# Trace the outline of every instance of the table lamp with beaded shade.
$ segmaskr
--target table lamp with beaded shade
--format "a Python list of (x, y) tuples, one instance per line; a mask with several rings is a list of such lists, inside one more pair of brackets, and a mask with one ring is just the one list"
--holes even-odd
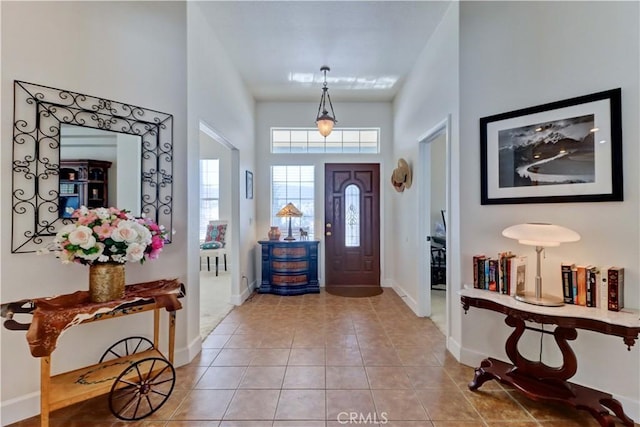
[(508, 238), (515, 239), (521, 244), (535, 246), (537, 255), (535, 285), (535, 294), (516, 295), (515, 298), (526, 303), (544, 306), (561, 306), (565, 303), (562, 298), (546, 295), (543, 294), (542, 288), (541, 265), (541, 253), (545, 247), (555, 247), (563, 243), (580, 241), (580, 236), (577, 232), (561, 226), (545, 223), (526, 223), (511, 226), (503, 230), (502, 235)]

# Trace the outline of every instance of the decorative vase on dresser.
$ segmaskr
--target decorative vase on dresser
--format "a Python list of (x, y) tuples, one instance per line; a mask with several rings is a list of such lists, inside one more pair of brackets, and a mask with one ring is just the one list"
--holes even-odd
[(319, 241), (279, 241), (270, 240), (257, 242), (261, 245), (261, 257), (262, 273), (261, 282), (258, 293), (270, 293), (280, 295), (296, 295), (320, 292), (318, 278), (318, 249)]
[(278, 227), (276, 226), (271, 226), (269, 232), (268, 231), (268, 236), (269, 240), (273, 241), (277, 241), (280, 240), (281, 234), (281, 233)]

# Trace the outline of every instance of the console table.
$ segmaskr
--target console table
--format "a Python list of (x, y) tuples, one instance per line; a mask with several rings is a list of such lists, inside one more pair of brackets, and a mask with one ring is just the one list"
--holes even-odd
[[(629, 350), (635, 343), (640, 333), (640, 315), (636, 312), (617, 312), (571, 305), (560, 307), (545, 307), (532, 305), (520, 302), (509, 296), (493, 292), (469, 288), (458, 291), (465, 314), (471, 306), (506, 314), (505, 323), (515, 329), (504, 345), (512, 365), (489, 357), (482, 361), (480, 367), (475, 369), (475, 376), (468, 386), (473, 392), (489, 380), (495, 379), (517, 389), (533, 400), (560, 402), (587, 411), (604, 427), (613, 427), (615, 423), (609, 409), (627, 426), (633, 427), (634, 423), (625, 413), (620, 402), (607, 393), (568, 382), (577, 370), (577, 359), (567, 341), (577, 339), (576, 328), (621, 337)], [(562, 367), (550, 367), (541, 362), (529, 361), (518, 352), (518, 342), (526, 329), (553, 334), (563, 358)], [(525, 321), (546, 324), (556, 325), (555, 331), (551, 332), (526, 326)]]
[(319, 293), (318, 270), (318, 249), (319, 241), (269, 241), (258, 241), (261, 246), (261, 266), (262, 270), (261, 283), (258, 292), (263, 293), (270, 293), (280, 295), (297, 295), (309, 293)]
[[(1, 305), (1, 316), (7, 319), (2, 323), (8, 330), (27, 331), (26, 336), (32, 356), (40, 359), (40, 404), (41, 408), (40, 427), (49, 427), (49, 412), (107, 393), (110, 410), (117, 418), (128, 421), (139, 420), (158, 410), (170, 396), (175, 383), (175, 370), (173, 366), (176, 311), (183, 307), (178, 299), (184, 295), (184, 287), (176, 278), (135, 284), (126, 286), (124, 298), (100, 303), (90, 302), (89, 291), (78, 291), (72, 294), (18, 301)], [(51, 357), (61, 333), (72, 326), (130, 315), (152, 310), (154, 311), (153, 341), (139, 336), (125, 338), (112, 345), (103, 355), (98, 363), (71, 371), (51, 376)], [(169, 313), (168, 341), (168, 358), (158, 350), (161, 308)], [(32, 315), (31, 323), (22, 323), (14, 319), (15, 314)]]

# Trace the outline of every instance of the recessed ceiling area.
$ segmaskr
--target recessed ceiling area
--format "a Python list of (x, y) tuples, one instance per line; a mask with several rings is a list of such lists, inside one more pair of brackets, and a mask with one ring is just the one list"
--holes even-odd
[(320, 67), (325, 64), (332, 68), (326, 78), (333, 99), (343, 101), (391, 101), (447, 9), (449, 2), (440, 1), (239, 1), (216, 1), (197, 3), (250, 91), (257, 100), (272, 101), (317, 101), (323, 79)]

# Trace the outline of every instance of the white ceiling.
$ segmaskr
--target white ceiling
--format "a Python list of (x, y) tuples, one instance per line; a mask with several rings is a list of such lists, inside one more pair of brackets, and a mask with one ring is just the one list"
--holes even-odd
[(321, 65), (328, 65), (332, 69), (327, 75), (329, 91), (333, 101), (387, 101), (393, 98), (449, 5), (447, 1), (213, 1), (198, 4), (254, 97), (259, 100), (289, 101), (298, 100), (319, 100), (322, 83)]

